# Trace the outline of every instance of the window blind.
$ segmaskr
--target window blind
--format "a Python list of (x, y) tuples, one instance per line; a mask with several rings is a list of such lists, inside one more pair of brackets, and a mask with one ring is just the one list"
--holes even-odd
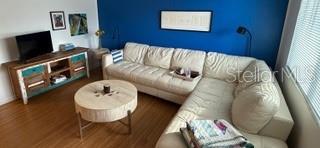
[(310, 105), (310, 106), (319, 122), (320, 116), (320, 0), (302, 0), (293, 37), (287, 63), (287, 66), (296, 80), (302, 91), (306, 97), (307, 101)]

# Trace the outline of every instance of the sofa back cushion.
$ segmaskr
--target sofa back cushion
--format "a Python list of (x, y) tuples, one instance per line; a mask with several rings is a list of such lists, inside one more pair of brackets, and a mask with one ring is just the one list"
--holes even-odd
[(247, 88), (236, 95), (232, 105), (232, 120), (234, 125), (241, 130), (249, 133), (256, 134), (269, 122), (279, 109), (280, 103), (280, 98), (277, 89), (273, 83), (260, 82), (262, 83), (257, 83)]
[(237, 82), (239, 79), (242, 72), (254, 59), (252, 58), (246, 57), (234, 56), (223, 54), (213, 52), (209, 52), (207, 55), (205, 62), (204, 71), (204, 77), (213, 78), (223, 80), (229, 82)]
[(129, 42), (127, 43), (126, 44), (124, 50), (124, 60), (136, 63), (142, 64), (145, 62), (143, 62), (145, 54), (146, 54), (149, 47), (149, 45), (134, 43)]
[(161, 47), (151, 46), (148, 50), (145, 56), (144, 60), (144, 64), (147, 65), (158, 67), (166, 69), (169, 69), (170, 67), (171, 59), (173, 54), (174, 48), (169, 48)]
[(177, 48), (174, 52), (173, 55), (171, 63), (171, 69), (174, 69), (178, 67), (186, 68), (190, 68), (192, 71), (196, 71), (202, 74), (204, 63), (205, 58), (206, 54), (204, 51), (193, 50)]
[(236, 88), (236, 92), (234, 93), (238, 93), (243, 90), (247, 88), (256, 83), (263, 82), (273, 82), (273, 74), (269, 67), (264, 61), (258, 60), (253, 60), (249, 65), (242, 73), (240, 79), (239, 77), (239, 82), (237, 87)]

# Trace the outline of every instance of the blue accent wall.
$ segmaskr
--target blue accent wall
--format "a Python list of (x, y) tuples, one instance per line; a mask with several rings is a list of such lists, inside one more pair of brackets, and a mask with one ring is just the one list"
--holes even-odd
[[(253, 36), (252, 45), (252, 56), (264, 60), (272, 67), (275, 65), (287, 8), (288, 0), (98, 0), (99, 20), (100, 28), (106, 31), (107, 35), (103, 37), (102, 41), (103, 47), (114, 49), (123, 47), (125, 43), (129, 41), (161, 46), (177, 47), (219, 52), (235, 55), (244, 55), (246, 48), (247, 38), (236, 33), (237, 26), (244, 26), (250, 30)], [(212, 29), (210, 33), (198, 32), (178, 31), (164, 30), (160, 29), (160, 10), (209, 10), (213, 11)]]

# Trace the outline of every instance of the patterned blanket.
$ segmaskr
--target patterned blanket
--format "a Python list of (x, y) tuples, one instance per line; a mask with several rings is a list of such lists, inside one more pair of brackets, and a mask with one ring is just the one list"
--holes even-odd
[(186, 123), (188, 128), (181, 128), (180, 130), (185, 139), (190, 147), (195, 148), (254, 148), (254, 146), (239, 132), (230, 124), (227, 121), (223, 120), (192, 120)]

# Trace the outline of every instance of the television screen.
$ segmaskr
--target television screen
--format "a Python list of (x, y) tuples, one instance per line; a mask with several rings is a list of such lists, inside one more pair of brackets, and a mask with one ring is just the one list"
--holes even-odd
[(21, 61), (25, 61), (33, 58), (47, 53), (51, 53), (53, 50), (52, 41), (50, 31), (44, 31), (46, 32), (41, 32), (17, 36), (16, 35), (16, 39), (19, 50), (20, 55), (20, 59)]

